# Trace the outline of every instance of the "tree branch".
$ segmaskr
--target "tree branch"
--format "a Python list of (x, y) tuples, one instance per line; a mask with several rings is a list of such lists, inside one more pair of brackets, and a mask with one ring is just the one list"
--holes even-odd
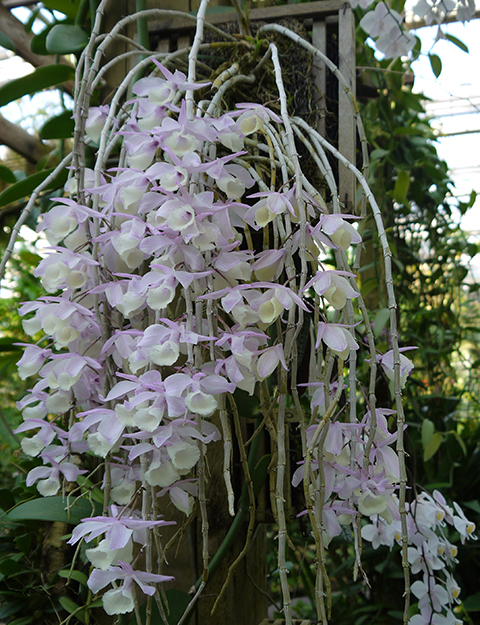
[(30, 134), (19, 126), (10, 122), (0, 115), (0, 145), (5, 145), (7, 146), (25, 158), (30, 162), (36, 164), (44, 155), (50, 151), (49, 147), (36, 137)]

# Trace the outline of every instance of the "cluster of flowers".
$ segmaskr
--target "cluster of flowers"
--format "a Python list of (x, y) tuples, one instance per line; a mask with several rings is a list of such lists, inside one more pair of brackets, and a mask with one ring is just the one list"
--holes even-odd
[[(411, 587), (411, 592), (418, 600), (418, 612), (410, 620), (411, 625), (461, 625), (462, 621), (454, 615), (454, 605), (460, 603), (460, 588), (449, 570), (457, 560), (458, 548), (449, 541), (446, 529), (447, 524), (453, 527), (459, 534), (462, 544), (468, 539), (474, 538), (475, 525), (469, 521), (457, 503), (453, 503), (454, 509), (449, 506), (440, 492), (434, 491), (433, 496), (423, 491), (407, 508), (408, 546), (408, 560), (412, 574), (421, 574), (423, 578), (415, 581)], [(402, 531), (398, 519), (389, 524), (380, 514), (373, 517), (372, 524), (365, 525), (362, 529), (362, 537), (371, 543), (374, 548), (384, 545), (391, 548), (401, 540)]]
[[(322, 425), (324, 434), (318, 441), (315, 448), (316, 453), (310, 467), (311, 475), (308, 485), (316, 522), (322, 533), (325, 547), (335, 537), (343, 533), (342, 529), (351, 527), (357, 511), (371, 522), (362, 526), (361, 536), (376, 549), (383, 545), (392, 548), (395, 544), (402, 545), (402, 527), (397, 492), (400, 479), (399, 458), (392, 446), (397, 438), (397, 432), (390, 433), (387, 420), (396, 414), (394, 410), (375, 408), (375, 424), (369, 410), (360, 423), (333, 422), (328, 425), (322, 422), (327, 405), (323, 383), (312, 383), (315, 390), (311, 400), (312, 411), (318, 410), (319, 420), (307, 430), (307, 447)], [(460, 589), (450, 570), (457, 561), (458, 548), (449, 541), (445, 529), (447, 523), (457, 531), (463, 544), (466, 539), (476, 539), (474, 524), (468, 520), (458, 504), (454, 502), (452, 510), (439, 491), (434, 491), (432, 496), (425, 492), (419, 494), (411, 504), (406, 503), (408, 551), (408, 563), (413, 574), (422, 574), (422, 580), (414, 581), (410, 590), (418, 602), (418, 612), (410, 620), (411, 625), (461, 625), (462, 621), (454, 615), (453, 606), (460, 603)], [(378, 358), (388, 378), (393, 379), (393, 360), (391, 351)], [(401, 353), (400, 374), (402, 387), (414, 365)], [(298, 486), (304, 478), (306, 463), (302, 461), (293, 478), (293, 485)], [(330, 402), (337, 391), (337, 385), (330, 386)], [(374, 437), (369, 437), (373, 426)], [(369, 463), (364, 462), (368, 454)]]
[(95, 568), (87, 582), (92, 592), (97, 593), (111, 583), (119, 580), (123, 582), (121, 586), (108, 590), (103, 596), (103, 603), (106, 613), (110, 615), (127, 613), (133, 611), (135, 604), (133, 581), (137, 584), (144, 594), (148, 596), (155, 594), (155, 586), (148, 585), (170, 581), (172, 577), (133, 569), (132, 564), (134, 557), (134, 543), (144, 546), (147, 541), (146, 531), (154, 528), (172, 524), (162, 520), (151, 521), (142, 519), (138, 511), (111, 505), (110, 510), (110, 516), (101, 516), (88, 519), (74, 529), (69, 543), (74, 544), (83, 539), (90, 541), (105, 534), (105, 538), (100, 541), (97, 547), (86, 549), (86, 556)]
[[(41, 225), (52, 247), (35, 271), (49, 294), (21, 307), (25, 330), (31, 337), (43, 333), (37, 344), (28, 346), (18, 365), (20, 377), (38, 376), (35, 385), (18, 404), (25, 420), (16, 432), (37, 431), (22, 441), (23, 452), (44, 462), (29, 472), (26, 481), (46, 497), (57, 494), (63, 481), (74, 482), (86, 471), (80, 459), (87, 454), (110, 466), (102, 486), (109, 495), (108, 515), (86, 519), (74, 530), (70, 543), (106, 536), (86, 553), (94, 569), (87, 584), (95, 594), (116, 580), (122, 583), (104, 594), (104, 609), (110, 615), (134, 610), (134, 582), (146, 596), (155, 593), (154, 584), (171, 579), (157, 572), (135, 570), (139, 548), (156, 529), (167, 524), (150, 511), (136, 511), (140, 484), (157, 498), (166, 496), (185, 515), (192, 513), (197, 493), (195, 471), (206, 445), (221, 438), (211, 418), (224, 405), (225, 395), (239, 389), (254, 394), (257, 385), (280, 367), (289, 368), (280, 339), (272, 341), (267, 328), (294, 310), (310, 311), (313, 298), (303, 295), (314, 292), (325, 307), (340, 311), (359, 295), (351, 272), (323, 269), (317, 260), (325, 249), (344, 251), (362, 239), (346, 215), (328, 214), (318, 200), (302, 190), (309, 220), (301, 228), (297, 189), (286, 177), (278, 190), (269, 189), (246, 157), (249, 137), (281, 135), (281, 119), (267, 107), (246, 103), (218, 117), (189, 113), (184, 94), (207, 86), (189, 83), (180, 71), (173, 73), (155, 60), (163, 76), (141, 78), (134, 86), (131, 116), (117, 134), (123, 141), (123, 166), (95, 173), (85, 170), (85, 201), (81, 203), (74, 182), (69, 183), (70, 198), (59, 198)], [(324, 504), (320, 523), (327, 539), (337, 535), (357, 512), (395, 528), (399, 518), (395, 492), (400, 478), (398, 456), (390, 445), (397, 439), (387, 428), (388, 411), (376, 409), (374, 439), (368, 443), (373, 420), (368, 412), (361, 423), (329, 423), (320, 453), (311, 462), (313, 490), (323, 489)], [(320, 321), (316, 328), (316, 348), (344, 360), (359, 346), (349, 325)], [(288, 268), (295, 273), (293, 258), (302, 247), (308, 250), (313, 276), (298, 293), (294, 277), (283, 284), (278, 280)], [(327, 388), (318, 382), (312, 397), (312, 409), (322, 416), (337, 390), (335, 381)], [(100, 138), (108, 114), (108, 106), (91, 110), (85, 132), (94, 142)], [(253, 231), (273, 231), (276, 245), (257, 251), (251, 243)], [(393, 352), (377, 357), (389, 377), (393, 378)], [(401, 354), (401, 380), (403, 385), (413, 364)], [(298, 485), (304, 477), (300, 466), (293, 480)], [(316, 424), (307, 433), (311, 443)], [(369, 466), (363, 466), (368, 445)]]
[[(375, 5), (374, 9), (369, 10), (360, 21), (361, 28), (374, 39), (376, 48), (387, 58), (393, 58), (406, 55), (411, 51), (416, 41), (415, 37), (406, 30), (403, 24), (403, 17), (382, 0)], [(441, 25), (448, 15), (455, 11), (457, 19), (463, 22), (469, 21), (475, 14), (475, 0), (418, 0), (411, 8), (414, 18), (425, 21), (426, 25), (435, 24)], [(363, 9), (368, 9), (374, 4), (376, 0), (349, 0), (353, 8), (359, 6)]]
[(457, 20), (464, 23), (474, 17), (475, 13), (475, 4), (474, 0), (442, 0), (438, 2), (434, 0), (418, 0), (412, 8), (415, 17), (424, 20), (427, 25), (437, 24), (439, 25), (445, 22), (446, 18), (453, 13), (456, 15)]
[[(416, 40), (414, 36), (406, 31), (403, 25), (403, 18), (398, 12), (392, 9), (383, 2), (379, 2), (373, 10), (368, 11), (360, 21), (360, 25), (363, 30), (374, 39), (376, 48), (387, 58), (393, 58), (406, 55), (411, 51), (415, 44)], [(367, 7), (372, 3), (368, 2)]]
[[(310, 488), (313, 492), (322, 490), (323, 505), (314, 507), (318, 525), (322, 528), (324, 544), (328, 544), (332, 538), (341, 534), (342, 526), (350, 526), (353, 518), (358, 512), (367, 518), (379, 516), (390, 526), (394, 520), (399, 522), (398, 500), (395, 494), (400, 478), (399, 462), (397, 454), (390, 445), (396, 441), (397, 435), (389, 432), (387, 418), (395, 412), (388, 409), (376, 409), (376, 421), (374, 438), (367, 453), (366, 448), (369, 440), (368, 433), (372, 425), (371, 413), (367, 412), (361, 423), (346, 423), (335, 421), (329, 425), (323, 440), (323, 444), (317, 446), (317, 452), (321, 449), (322, 458), (312, 459), (311, 466), (313, 477), (310, 483)], [(318, 407), (320, 415), (325, 414), (325, 394), (323, 386), (319, 385), (312, 398), (312, 408)], [(293, 485), (297, 486), (304, 477), (305, 465), (303, 461), (293, 476)], [(318, 427), (317, 423), (307, 429), (307, 445)], [(369, 464), (365, 467), (365, 453), (369, 454)], [(331, 390), (336, 393), (335, 384)]]
[[(95, 592), (115, 579), (125, 580), (120, 589), (105, 595), (105, 610), (110, 614), (133, 610), (132, 585), (134, 580), (148, 595), (153, 573), (131, 573), (132, 542), (142, 543), (142, 533), (164, 522), (140, 520), (131, 506), (140, 483), (155, 488), (158, 498), (168, 494), (175, 507), (190, 515), (196, 495), (195, 480), (187, 478), (199, 461), (202, 445), (221, 438), (218, 429), (208, 419), (218, 409), (222, 396), (238, 388), (253, 394), (257, 382), (269, 376), (280, 365), (287, 369), (281, 342), (270, 346), (266, 329), (294, 305), (309, 310), (299, 294), (275, 281), (299, 246), (298, 231), (279, 249), (256, 252), (240, 248), (244, 229), (258, 230), (283, 217), (298, 223), (293, 189), (252, 193), (249, 205), (239, 201), (256, 182), (240, 159), (246, 137), (281, 119), (265, 107), (247, 104), (218, 118), (187, 117), (185, 100), (178, 95), (205, 85), (187, 83), (185, 75), (158, 65), (164, 77), (143, 78), (135, 84), (132, 116), (122, 131), (126, 166), (102, 174), (95, 187), (93, 172), (85, 171), (87, 202), (59, 197), (41, 226), (53, 248), (35, 269), (48, 295), (20, 307), (26, 333), (45, 335), (38, 344), (28, 346), (18, 365), (20, 378), (37, 375), (36, 384), (18, 404), (25, 420), (17, 432), (37, 431), (21, 441), (24, 452), (44, 461), (26, 476), (44, 497), (57, 494), (63, 480), (74, 482), (87, 471), (74, 459), (88, 453), (110, 462), (111, 517), (87, 520), (72, 534), (72, 544), (82, 537), (89, 541), (107, 531), (106, 539), (86, 553), (95, 568), (88, 584)], [(343, 217), (324, 214), (312, 198), (308, 197), (311, 213), (321, 219), (307, 231), (312, 254), (318, 257), (320, 245), (344, 246), (360, 240), (356, 231)], [(357, 294), (341, 271), (318, 272), (311, 285), (338, 309)], [(92, 109), (87, 124), (87, 135), (97, 141), (109, 109)], [(340, 335), (322, 339), (340, 352), (354, 340), (348, 329), (342, 327)], [(220, 146), (225, 155), (217, 158), (215, 146)], [(89, 533), (92, 522), (100, 529)], [(75, 184), (68, 186), (75, 198)]]

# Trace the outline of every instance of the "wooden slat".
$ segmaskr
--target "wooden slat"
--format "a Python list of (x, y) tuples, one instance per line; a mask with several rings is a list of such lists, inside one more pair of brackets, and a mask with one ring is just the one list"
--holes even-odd
[(165, 37), (160, 39), (157, 45), (157, 52), (165, 53), (169, 53), (170, 51), (170, 42), (169, 38)]
[[(286, 5), (253, 9), (249, 13), (249, 20), (252, 21), (258, 20), (271, 21), (287, 18), (297, 19), (320, 18), (337, 13), (342, 9), (345, 3), (341, 0), (317, 0), (319, 1), (292, 5)], [(194, 22), (180, 18), (174, 18), (172, 19), (151, 20), (149, 28), (153, 32), (188, 30), (194, 28)], [(237, 20), (237, 15), (235, 11), (221, 12), (217, 13), (207, 14), (206, 19), (209, 23), (216, 25)]]
[[(325, 120), (327, 107), (326, 104), (326, 79), (327, 69), (324, 63), (316, 56), (313, 62), (313, 74), (315, 87), (315, 91), (314, 95), (318, 118), (317, 127), (318, 132), (325, 137)], [(314, 19), (312, 27), (312, 45), (321, 52), (326, 55), (326, 45), (327, 41), (326, 24), (324, 20)]]
[(191, 38), (189, 34), (180, 36), (179, 35), (177, 47), (179, 50), (185, 48), (189, 47), (191, 44)]
[[(352, 9), (346, 5), (339, 12), (339, 70), (347, 81), (355, 98), (356, 81), (355, 76), (356, 71), (355, 50), (355, 37), (354, 18)], [(338, 124), (339, 130), (338, 148), (342, 155), (355, 165), (356, 158), (356, 127), (351, 102), (343, 86), (339, 84), (338, 108), (339, 114)], [(354, 212), (356, 183), (354, 175), (339, 162), (339, 190), (340, 200), (345, 204), (345, 212), (349, 213)]]

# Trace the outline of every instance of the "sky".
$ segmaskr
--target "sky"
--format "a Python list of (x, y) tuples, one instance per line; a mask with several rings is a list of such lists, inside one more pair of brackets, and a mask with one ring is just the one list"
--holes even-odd
[[(455, 194), (465, 201), (473, 189), (479, 194), (475, 204), (461, 220), (462, 229), (471, 235), (472, 239), (480, 242), (480, 72), (478, 68), (478, 62), (480, 58), (480, 18), (465, 24), (453, 23), (442, 26), (444, 31), (463, 41), (469, 48), (468, 54), (447, 40), (440, 40), (435, 43), (437, 28), (433, 27), (419, 29), (415, 32), (422, 40), (422, 50), (429, 51), (435, 42), (433, 50), (442, 59), (443, 68), (439, 78), (435, 78), (427, 56), (421, 57), (413, 66), (415, 77), (414, 89), (425, 94), (433, 100), (426, 105), (428, 115), (434, 117), (433, 126), (440, 134), (437, 147), (439, 155), (448, 163), (451, 175), (456, 185)], [(480, 255), (476, 261), (480, 272)]]

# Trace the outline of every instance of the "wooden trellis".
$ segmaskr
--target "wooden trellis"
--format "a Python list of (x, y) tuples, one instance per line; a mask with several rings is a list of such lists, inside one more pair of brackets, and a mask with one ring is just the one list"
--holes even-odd
[[(276, 22), (286, 18), (301, 21), (312, 34), (312, 44), (325, 55), (332, 56), (331, 46), (327, 44), (333, 38), (336, 43), (334, 47), (337, 58), (331, 58), (338, 66), (354, 95), (356, 83), (355, 58), (355, 39), (354, 18), (350, 5), (342, 0), (322, 0), (303, 4), (256, 8), (249, 11), (249, 21)], [(319, 131), (325, 136), (327, 112), (337, 120), (336, 147), (350, 162), (355, 163), (356, 145), (356, 137), (355, 122), (349, 97), (341, 85), (336, 86), (337, 92), (333, 98), (326, 99), (328, 70), (320, 59), (314, 58), (314, 79), (316, 87), (316, 101)], [(149, 26), (150, 35), (158, 41), (157, 52), (170, 52), (191, 45), (193, 39), (194, 29), (190, 20), (179, 18), (152, 21)], [(343, 167), (339, 167), (337, 184), (338, 183), (340, 200), (343, 204), (345, 212), (354, 212), (355, 204), (355, 179), (352, 173)], [(207, 21), (217, 26), (238, 20), (235, 11), (226, 11), (207, 13)], [(226, 7), (213, 7), (219, 9)]]

